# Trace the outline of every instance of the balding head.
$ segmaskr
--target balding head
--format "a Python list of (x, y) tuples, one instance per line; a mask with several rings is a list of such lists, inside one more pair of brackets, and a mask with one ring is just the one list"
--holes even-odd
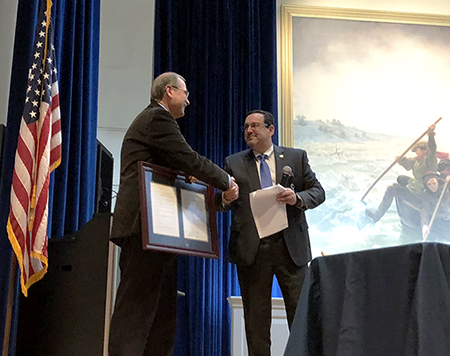
[(174, 72), (167, 72), (158, 76), (153, 82), (151, 92), (151, 100), (158, 102), (162, 100), (166, 90), (166, 86), (169, 85), (177, 87), (178, 83), (178, 79), (182, 80), (183, 82), (187, 82), (182, 76)]

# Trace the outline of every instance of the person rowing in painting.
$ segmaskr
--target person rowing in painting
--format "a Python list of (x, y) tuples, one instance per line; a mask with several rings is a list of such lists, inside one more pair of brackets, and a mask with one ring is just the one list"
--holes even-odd
[[(413, 158), (405, 157), (400, 158), (396, 157), (396, 162), (403, 166), (407, 170), (411, 170), (414, 177), (399, 176), (397, 182), (388, 187), (381, 202), (376, 211), (368, 209), (365, 212), (368, 217), (372, 219), (374, 223), (378, 222), (384, 215), (391, 205), (394, 198), (401, 201), (418, 212), (420, 209), (421, 200), (420, 198), (424, 188), (422, 178), (428, 171), (436, 171), (438, 165), (436, 152), (437, 148), (435, 138), (435, 123), (428, 128), (427, 134), (429, 141), (420, 141), (412, 147), (411, 151), (417, 155)], [(414, 218), (409, 220), (414, 221)]]

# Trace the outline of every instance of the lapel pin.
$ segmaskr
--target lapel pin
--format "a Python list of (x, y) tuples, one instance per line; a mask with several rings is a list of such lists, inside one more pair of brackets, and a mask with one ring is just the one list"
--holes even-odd
[(284, 155), (282, 154), (279, 155), (280, 158), (284, 158)]

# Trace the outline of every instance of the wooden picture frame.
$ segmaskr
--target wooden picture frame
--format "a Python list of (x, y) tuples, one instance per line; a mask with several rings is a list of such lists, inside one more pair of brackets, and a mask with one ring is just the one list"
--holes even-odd
[(153, 164), (139, 161), (140, 206), (141, 212), (143, 249), (154, 250), (201, 257), (214, 258), (220, 258), (217, 232), (216, 217), (216, 212), (214, 204), (214, 188), (201, 181), (191, 183), (186, 175), (182, 172), (173, 170)]
[[(440, 117), (444, 117), (436, 127), (437, 151), (450, 152), (450, 146), (445, 133), (450, 131), (450, 108), (447, 104), (450, 93), (450, 16), (446, 15), (310, 6), (280, 5), (280, 59), (279, 68), (281, 87), (279, 132), (281, 145), (307, 150), (310, 164), (326, 192), (327, 197), (325, 203), (307, 212), (312, 245), (312, 255), (319, 256), (322, 250), (329, 254), (392, 246), (423, 241), (421, 229), (401, 217), (397, 205), (393, 203), (381, 220), (376, 222), (368, 216), (367, 211), (376, 211), (388, 187), (396, 183), (400, 175), (412, 176), (411, 172), (396, 163), (363, 201), (361, 199), (384, 170)], [(414, 157), (414, 152), (408, 152), (407, 156)]]

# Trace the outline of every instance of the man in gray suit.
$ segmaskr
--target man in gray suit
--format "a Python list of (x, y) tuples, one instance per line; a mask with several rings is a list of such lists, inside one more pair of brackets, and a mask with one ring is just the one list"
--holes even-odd
[[(217, 196), (217, 206), (222, 210), (232, 209), (232, 221), (229, 245), (229, 261), (236, 264), (243, 304), (246, 333), (249, 356), (270, 356), (271, 299), (273, 276), (276, 276), (283, 295), (289, 328), (291, 327), (305, 275), (306, 265), (311, 259), (311, 254), (307, 223), (304, 211), (319, 206), (325, 199), (325, 192), (308, 163), (307, 153), (303, 150), (276, 146), (271, 143), (274, 132), (274, 118), (269, 112), (254, 110), (247, 114), (244, 129), (245, 140), (250, 149), (237, 153), (226, 158), (224, 168), (234, 178), (239, 186), (239, 198), (234, 191), (227, 191)], [(268, 185), (281, 183), (283, 167), (290, 167), (292, 175), (285, 184), (287, 188), (276, 197), (277, 204), (286, 204), (289, 227), (268, 237), (260, 238), (250, 207), (249, 194), (261, 188), (269, 170)], [(259, 158), (265, 154), (264, 160)]]
[(142, 161), (182, 171), (199, 179), (223, 191), (227, 190), (230, 197), (239, 195), (237, 186), (227, 173), (191, 148), (181, 133), (176, 120), (184, 115), (185, 107), (189, 105), (188, 92), (184, 78), (175, 73), (169, 72), (156, 77), (152, 85), (150, 105), (137, 116), (130, 126), (124, 138), (121, 153), (121, 162), (120, 185), (115, 208), (111, 236), (111, 240), (122, 247), (120, 258), (121, 279), (116, 299), (114, 313), (111, 321), (109, 351), (109, 356), (139, 356), (143, 355), (162, 356), (172, 355), (175, 336), (177, 285), (177, 260), (175, 254), (157, 251), (143, 250), (142, 245), (141, 218), (139, 206), (138, 162)]

